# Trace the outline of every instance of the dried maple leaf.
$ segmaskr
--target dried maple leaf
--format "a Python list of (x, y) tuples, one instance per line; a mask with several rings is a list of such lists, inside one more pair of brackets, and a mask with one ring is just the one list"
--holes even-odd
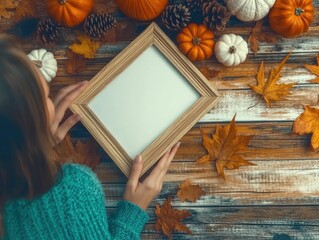
[(86, 64), (86, 60), (82, 54), (79, 54), (75, 53), (69, 49), (66, 50), (67, 59), (65, 62), (66, 69), (67, 73), (72, 74), (77, 74), (87, 69)]
[(20, 20), (23, 17), (33, 17), (37, 16), (37, 1), (35, 0), (19, 0), (19, 4), (16, 9), (15, 12), (14, 16), (16, 21)]
[(93, 168), (100, 163), (101, 157), (100, 153), (99, 152), (99, 146), (93, 138), (92, 138), (85, 143), (84, 143), (79, 140), (74, 144), (73, 143), (70, 135), (68, 133), (64, 139), (64, 140), (60, 142), (58, 146), (55, 148), (57, 153), (55, 157), (56, 160), (63, 163), (70, 162), (72, 162), (86, 165), (92, 168)]
[(19, 3), (15, 0), (0, 0), (0, 20), (1, 18), (2, 17), (8, 19), (12, 17), (13, 16), (13, 12), (12, 11), (17, 7)]
[(254, 135), (244, 136), (237, 135), (237, 132), (235, 124), (235, 115), (230, 124), (223, 127), (220, 125), (216, 125), (216, 132), (211, 139), (201, 128), (201, 132), (203, 140), (203, 144), (208, 152), (208, 154), (195, 161), (199, 164), (209, 162), (211, 161), (215, 163), (216, 169), (219, 175), (226, 181), (224, 170), (225, 168), (230, 170), (237, 169), (242, 166), (246, 166), (255, 165), (239, 156), (238, 152), (247, 148), (250, 141)]
[(211, 78), (214, 78), (218, 76), (220, 72), (221, 71), (215, 70), (216, 69), (211, 70), (206, 66), (202, 67), (199, 68), (199, 69), (202, 74), (207, 78), (210, 80), (214, 80)]
[(94, 1), (93, 12), (101, 13), (111, 13), (116, 11), (117, 9), (117, 5), (116, 5), (114, 0), (96, 0)]
[(312, 132), (311, 143), (311, 147), (313, 151), (317, 151), (319, 148), (319, 109), (313, 108), (309, 106), (304, 106), (304, 112), (295, 119), (293, 126), (293, 133), (300, 134), (298, 135), (311, 134)]
[(75, 53), (84, 55), (85, 58), (94, 58), (95, 56), (96, 51), (98, 50), (101, 44), (100, 42), (92, 40), (86, 35), (81, 34), (83, 35), (77, 35), (77, 41), (78, 39), (80, 43), (74, 43), (68, 47)]
[(155, 228), (159, 231), (161, 230), (167, 237), (171, 238), (171, 233), (174, 229), (175, 230), (183, 232), (190, 234), (192, 234), (192, 233), (189, 228), (182, 223), (181, 224), (181, 220), (190, 216), (192, 214), (185, 210), (172, 209), (171, 202), (172, 198), (168, 196), (168, 198), (164, 203), (162, 207), (161, 206), (157, 204), (155, 207), (155, 214), (157, 217)]
[(191, 202), (194, 202), (200, 198), (201, 196), (206, 194), (205, 192), (200, 186), (191, 184), (191, 183), (190, 179), (188, 179), (186, 180), (180, 184), (179, 188), (180, 188), (178, 192), (177, 191), (177, 195), (182, 202), (186, 201), (187, 200)]
[(257, 79), (258, 84), (257, 86), (253, 86), (249, 85), (256, 93), (261, 95), (264, 99), (269, 107), (271, 106), (271, 101), (277, 101), (286, 99), (284, 97), (291, 94), (289, 91), (296, 83), (295, 82), (288, 84), (277, 84), (277, 82), (280, 78), (281, 77), (280, 72), (283, 67), (288, 59), (291, 53), (289, 53), (283, 60), (281, 63), (271, 70), (269, 78), (267, 82), (265, 82), (265, 75), (264, 70), (265, 72), (263, 61), (261, 64), (260, 68), (258, 72)]
[(278, 39), (278, 38), (275, 34), (263, 31), (262, 32), (263, 20), (260, 21), (258, 21), (255, 26), (254, 26), (248, 40), (249, 44), (250, 42), (250, 47), (253, 53), (254, 52), (256, 55), (259, 50), (259, 43), (262, 42), (273, 43), (277, 43)]
[(100, 148), (96, 141), (92, 138), (90, 138), (87, 142), (83, 142), (79, 140), (75, 143), (75, 151), (76, 153), (73, 158), (72, 161), (76, 163), (84, 164), (92, 168), (96, 167), (100, 162), (102, 157), (99, 151)]
[(315, 79), (311, 80), (311, 82), (315, 83), (319, 83), (319, 53), (317, 56), (317, 66), (315, 65), (308, 65), (306, 64), (304, 65), (309, 71), (317, 76)]

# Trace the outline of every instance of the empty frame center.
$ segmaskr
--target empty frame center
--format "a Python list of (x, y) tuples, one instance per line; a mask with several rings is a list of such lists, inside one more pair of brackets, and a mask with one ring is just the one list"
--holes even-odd
[(201, 97), (199, 93), (155, 46), (153, 44), (144, 51), (122, 72), (91, 100), (88, 106), (123, 148), (132, 160), (136, 155), (141, 153)]

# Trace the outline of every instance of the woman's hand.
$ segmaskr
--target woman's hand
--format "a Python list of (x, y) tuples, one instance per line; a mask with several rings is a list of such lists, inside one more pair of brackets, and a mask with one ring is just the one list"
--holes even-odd
[(66, 87), (61, 89), (58, 93), (53, 103), (55, 107), (55, 115), (52, 123), (51, 124), (51, 131), (53, 135), (55, 143), (56, 144), (62, 141), (67, 133), (80, 119), (79, 115), (74, 114), (69, 117), (62, 123), (61, 122), (63, 119), (66, 111), (72, 102), (81, 92), (85, 90), (89, 83), (88, 81), (84, 81)]
[(127, 183), (124, 195), (124, 199), (130, 201), (139, 206), (143, 209), (146, 210), (153, 199), (158, 195), (162, 188), (163, 179), (169, 167), (171, 162), (175, 155), (180, 144), (181, 143), (176, 143), (172, 149), (165, 153), (151, 173), (143, 182), (138, 182), (142, 171), (143, 165), (142, 161), (141, 156), (137, 156), (134, 161), (130, 176)]

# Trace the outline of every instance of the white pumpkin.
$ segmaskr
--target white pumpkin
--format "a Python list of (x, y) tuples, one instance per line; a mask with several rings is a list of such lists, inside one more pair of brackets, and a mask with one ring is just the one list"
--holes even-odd
[(257, 21), (265, 17), (268, 13), (271, 8), (274, 4), (276, 0), (225, 0), (227, 7), (231, 14), (236, 16), (239, 19), (243, 21)]
[(215, 50), (215, 55), (218, 61), (227, 66), (234, 66), (244, 62), (248, 53), (248, 45), (246, 41), (240, 36), (233, 34), (225, 34), (220, 37), (220, 38), (215, 45), (214, 52)]
[(40, 71), (43, 75), (47, 82), (50, 82), (56, 75), (57, 69), (57, 62), (52, 53), (44, 49), (38, 49), (31, 51), (28, 55), (29, 59), (31, 60), (39, 67)]

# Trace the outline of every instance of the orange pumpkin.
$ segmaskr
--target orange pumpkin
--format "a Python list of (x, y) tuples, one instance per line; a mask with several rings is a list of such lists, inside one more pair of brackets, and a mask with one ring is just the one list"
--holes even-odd
[(48, 15), (55, 19), (57, 22), (64, 26), (69, 27), (73, 27), (83, 22), (91, 11), (92, 10), (94, 1), (92, 0), (47, 0), (46, 2)]
[(307, 31), (309, 26), (314, 18), (314, 8), (312, 4), (312, 0), (276, 0), (276, 1), (273, 7), (270, 11), (269, 16), (270, 25), (273, 30), (282, 36), (288, 38), (292, 38), (297, 36)]
[(168, 0), (117, 0), (115, 1), (120, 10), (127, 16), (134, 19), (144, 21), (150, 20), (154, 19), (160, 15), (168, 3)]
[(214, 36), (213, 32), (203, 25), (200, 25), (193, 23), (186, 27), (178, 34), (177, 39), (178, 46), (181, 51), (192, 61), (202, 60), (210, 58), (213, 54), (214, 44)]

